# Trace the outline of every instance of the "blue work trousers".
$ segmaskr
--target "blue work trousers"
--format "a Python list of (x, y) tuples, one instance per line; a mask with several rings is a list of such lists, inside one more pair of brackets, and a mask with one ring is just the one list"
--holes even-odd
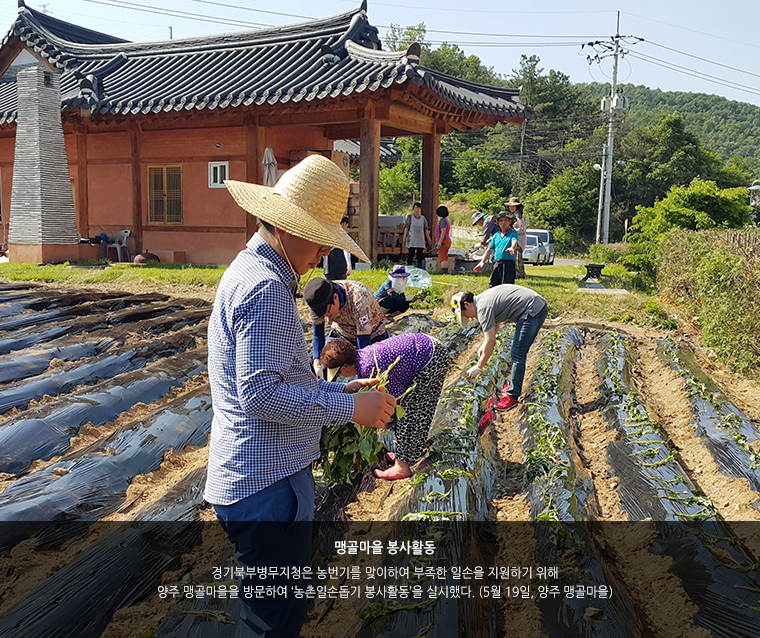
[(527, 356), (528, 352), (545, 320), (548, 313), (548, 308), (546, 304), (539, 313), (531, 317), (526, 313), (516, 322), (515, 334), (511, 351), (512, 366), (510, 388), (507, 394), (516, 399), (520, 397), (524, 380)]
[[(235, 556), (239, 565), (249, 568), (301, 568), (310, 566), (312, 550), (312, 524), (314, 513), (314, 481), (310, 466), (244, 499), (230, 505), (215, 505), (216, 515), (235, 547)], [(293, 594), (293, 584), (302, 584), (286, 577), (262, 578), (248, 576), (240, 580), (239, 600), (241, 611), (235, 638), (298, 638), (306, 609), (306, 597), (296, 599)], [(281, 596), (260, 599), (244, 597), (244, 587), (288, 587), (287, 597)]]

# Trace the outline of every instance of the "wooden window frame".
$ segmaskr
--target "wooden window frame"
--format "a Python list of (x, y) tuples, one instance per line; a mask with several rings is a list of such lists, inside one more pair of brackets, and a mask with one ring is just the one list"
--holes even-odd
[[(184, 185), (182, 165), (178, 164), (167, 164), (163, 165), (150, 165), (146, 166), (147, 193), (148, 199), (147, 222), (147, 226), (182, 226), (184, 223)], [(167, 200), (167, 169), (177, 168), (180, 173), (181, 187), (180, 202), (182, 219), (179, 221), (167, 221), (167, 208), (166, 204)], [(151, 170), (158, 169), (163, 170), (163, 193), (165, 205), (164, 208), (164, 221), (155, 221), (152, 219), (151, 208), (152, 204), (151, 197)]]

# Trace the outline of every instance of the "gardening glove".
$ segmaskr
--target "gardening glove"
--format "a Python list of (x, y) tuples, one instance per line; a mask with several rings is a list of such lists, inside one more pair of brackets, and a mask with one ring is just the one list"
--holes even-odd
[(467, 375), (469, 379), (473, 379), (477, 377), (482, 371), (482, 370), (479, 366), (475, 365), (476, 366), (472, 366), (467, 372)]
[(318, 379), (326, 379), (327, 367), (319, 363), (314, 362), (313, 365), (314, 372)]
[(477, 354), (479, 360), (482, 356), (484, 348), (484, 344), (481, 344), (478, 349)]

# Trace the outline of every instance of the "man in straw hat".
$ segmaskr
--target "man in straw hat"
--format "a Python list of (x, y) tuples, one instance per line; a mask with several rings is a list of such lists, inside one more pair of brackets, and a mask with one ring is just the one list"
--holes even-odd
[(524, 216), (523, 207), (518, 197), (511, 197), (509, 201), (504, 203), (505, 209), (514, 214), (515, 220), (511, 228), (518, 233), (518, 244), (516, 250), (516, 279), (522, 279), (526, 278), (525, 269), (523, 259), (523, 252), (526, 246), (527, 240), (527, 223)]
[(482, 269), (490, 256), (493, 252), (495, 265), (490, 277), (489, 286), (492, 287), (503, 284), (514, 284), (515, 278), (515, 253), (518, 242), (518, 234), (510, 228), (515, 216), (509, 211), (502, 211), (496, 215), (500, 231), (493, 236), (490, 243), (479, 264), (475, 266), (474, 271)]
[[(339, 167), (320, 155), (310, 156), (284, 174), (273, 188), (229, 180), (224, 183), (240, 207), (258, 218), (258, 230), (225, 273), (220, 282), (208, 330), (209, 372), (214, 412), (212, 425), (205, 499), (214, 505), (217, 517), (235, 546), (238, 563), (257, 575), (262, 567), (308, 567), (311, 557), (311, 523), (314, 511), (314, 482), (309, 465), (320, 455), (321, 428), (351, 421), (366, 427), (384, 428), (395, 412), (395, 398), (380, 392), (353, 393), (374, 381), (355, 381), (346, 385), (318, 380), (312, 372), (307, 346), (295, 301), (299, 279), (335, 247), (343, 248), (365, 261), (370, 261), (339, 224), (348, 202), (349, 184)], [(241, 597), (241, 615), (236, 636), (298, 637), (303, 620), (305, 600), (290, 596), (258, 599)], [(293, 581), (249, 578), (244, 583), (253, 586), (294, 585)]]

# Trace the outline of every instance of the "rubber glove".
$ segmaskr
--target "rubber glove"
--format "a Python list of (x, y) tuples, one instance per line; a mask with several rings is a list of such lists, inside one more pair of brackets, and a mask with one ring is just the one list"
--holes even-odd
[(467, 374), (468, 378), (473, 379), (477, 377), (482, 371), (482, 370), (479, 366), (475, 365), (470, 368), (467, 372)]
[(315, 373), (318, 379), (326, 379), (326, 374), (327, 370), (326, 366), (322, 365), (321, 363), (313, 362), (313, 368)]

